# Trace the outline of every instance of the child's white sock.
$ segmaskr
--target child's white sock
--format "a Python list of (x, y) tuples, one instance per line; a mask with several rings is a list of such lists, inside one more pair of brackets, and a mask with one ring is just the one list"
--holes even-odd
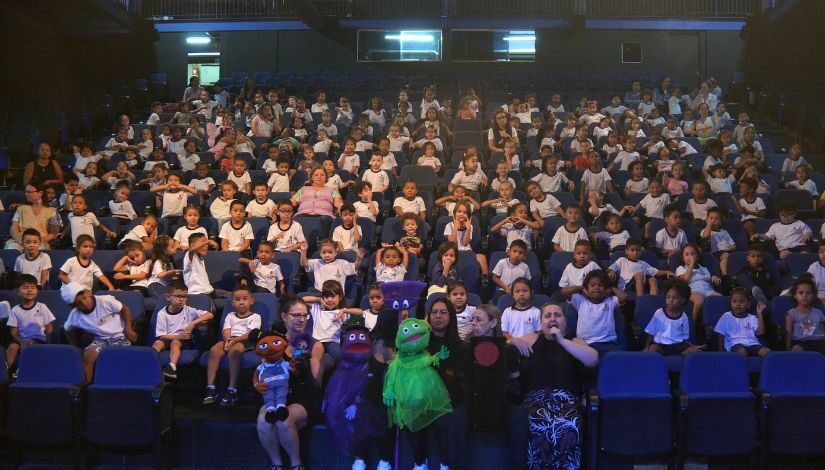
[(170, 362), (169, 365), (172, 369), (176, 371), (177, 368), (175, 363)]

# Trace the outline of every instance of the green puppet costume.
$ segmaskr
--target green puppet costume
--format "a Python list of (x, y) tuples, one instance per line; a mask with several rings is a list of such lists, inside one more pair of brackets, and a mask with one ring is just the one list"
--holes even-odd
[(388, 409), (390, 424), (416, 432), (426, 427), (442, 416), (452, 411), (450, 397), (442, 380), (433, 367), (437, 367), (441, 359), (446, 359), (450, 353), (444, 348), (436, 355), (430, 355), (426, 350), (430, 338), (431, 326), (424, 320), (409, 318), (400, 323), (395, 343), (398, 352), (395, 358), (389, 365), (384, 382), (383, 397)]

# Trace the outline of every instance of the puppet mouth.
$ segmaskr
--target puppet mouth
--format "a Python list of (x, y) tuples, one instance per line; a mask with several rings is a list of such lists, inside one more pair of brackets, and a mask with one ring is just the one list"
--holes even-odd
[(350, 345), (345, 349), (349, 353), (357, 353), (355, 354), (365, 353), (370, 351), (370, 347), (367, 345), (363, 343), (356, 343), (351, 345)]
[(414, 335), (413, 335), (403, 341), (403, 343), (410, 343), (416, 341), (425, 335), (423, 333), (419, 333)]

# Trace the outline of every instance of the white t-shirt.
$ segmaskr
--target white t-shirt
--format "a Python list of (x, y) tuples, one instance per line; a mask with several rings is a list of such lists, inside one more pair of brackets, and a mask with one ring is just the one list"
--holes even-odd
[(188, 288), (189, 294), (210, 294), (215, 290), (209, 280), (204, 261), (198, 254), (190, 252), (184, 255), (183, 279)]
[(313, 303), (310, 308), (310, 312), (313, 322), (312, 338), (323, 343), (340, 342), (340, 330), (341, 326), (348, 316), (344, 315), (336, 321), (335, 317), (340, 313), (340, 310), (324, 310), (319, 303)]
[[(767, 209), (762, 198), (756, 197), (754, 202), (750, 203), (744, 198), (740, 198), (738, 202), (740, 206), (744, 209), (754, 212)], [(758, 217), (752, 214), (742, 214), (741, 220), (744, 221), (746, 220), (757, 219)]]
[(262, 325), (262, 320), (259, 314), (250, 311), (246, 317), (239, 317), (236, 312), (230, 312), (225, 318), (223, 323), (222, 330), (230, 329), (230, 337), (238, 337), (247, 334), (254, 329), (260, 329)]
[(542, 192), (548, 193), (549, 192), (559, 192), (568, 190), (569, 180), (564, 173), (558, 172), (552, 176), (548, 175), (545, 171), (531, 178), (531, 180), (536, 182), (540, 185)]
[(574, 252), (575, 244), (578, 240), (589, 240), (586, 230), (582, 227), (579, 227), (576, 231), (571, 232), (563, 225), (557, 229), (551, 241), (555, 244), (558, 244), (563, 251)]
[(89, 289), (93, 289), (95, 279), (104, 276), (98, 265), (90, 259), (85, 267), (81, 263), (78, 257), (76, 256), (67, 260), (60, 269), (60, 271), (66, 274), (71, 282), (77, 282)]
[(417, 163), (418, 166), (428, 166), (433, 168), (436, 172), (441, 168), (441, 163), (439, 159), (435, 155), (431, 156), (422, 155), (418, 158)]
[(597, 239), (607, 244), (610, 250), (613, 250), (620, 246), (624, 246), (629, 238), (630, 238), (630, 234), (625, 230), (620, 231), (622, 232), (617, 233), (613, 233), (606, 231), (596, 232)]
[(576, 267), (573, 263), (569, 263), (565, 268), (559, 280), (558, 284), (560, 288), (579, 286), (583, 285), (584, 278), (592, 271), (601, 269), (599, 265), (593, 261), (589, 261), (588, 264), (581, 268)]
[(387, 171), (391, 171), (397, 167), (397, 162), (393, 153), (389, 153), (385, 156), (382, 156), (383, 161), (381, 167), (382, 170)]
[(823, 266), (821, 262), (817, 260), (817, 261), (811, 264), (808, 269), (807, 272), (811, 274), (815, 283), (817, 287), (817, 297), (825, 297), (825, 266)]
[(657, 232), (655, 239), (656, 247), (663, 250), (678, 250), (688, 244), (687, 238), (685, 232), (681, 228), (677, 228), (677, 232), (675, 236), (671, 236), (665, 227)]
[(582, 185), (585, 191), (595, 191), (601, 193), (607, 193), (607, 182), (612, 181), (611, 177), (605, 168), (602, 168), (600, 172), (595, 173), (588, 169), (583, 172), (582, 179)]
[(194, 171), (196, 164), (200, 162), (200, 158), (197, 154), (193, 153), (193, 154), (186, 155), (179, 157), (179, 161), (182, 171), (186, 172), (189, 171)]
[(282, 175), (276, 171), (271, 174), (267, 183), (268, 186), (271, 187), (271, 192), (290, 192), (289, 182), (290, 184), (289, 175)]
[(267, 218), (272, 217), (273, 211), (276, 207), (276, 205), (271, 199), (267, 198), (263, 204), (254, 199), (248, 203), (245, 209), (247, 213), (248, 217), (263, 217)]
[(644, 177), (641, 180), (637, 181), (630, 179), (625, 183), (625, 189), (629, 190), (633, 193), (647, 193), (648, 189), (649, 182), (648, 178)]
[(360, 229), (357, 224), (353, 224), (353, 228), (347, 229), (342, 225), (340, 225), (334, 229), (333, 233), (332, 240), (336, 242), (341, 242), (344, 251), (358, 251), (358, 243), (355, 239), (356, 229), (360, 235)]
[(239, 176), (234, 173), (234, 171), (230, 171), (227, 175), (227, 180), (235, 182), (238, 187), (238, 191), (245, 193), (246, 191), (246, 185), (248, 182), (251, 186), (252, 179), (248, 171), (246, 171), (241, 175)]
[(657, 197), (653, 197), (650, 193), (640, 201), (639, 205), (645, 209), (645, 216), (649, 218), (655, 218), (662, 219), (663, 217), (664, 208), (670, 204), (671, 204), (671, 200), (670, 195), (666, 193), (662, 193)]
[(492, 272), (495, 275), (506, 285), (511, 286), (514, 281), (519, 278), (532, 279), (532, 276), (528, 265), (524, 262), (522, 262), (517, 265), (512, 264), (508, 258), (504, 258), (498, 261)]
[(215, 182), (212, 178), (208, 176), (202, 179), (194, 178), (189, 181), (189, 186), (198, 191), (208, 191), (210, 186), (215, 186)]
[(81, 329), (92, 334), (95, 339), (111, 340), (115, 340), (124, 338), (124, 330), (125, 324), (121, 315), (123, 305), (115, 297), (107, 295), (96, 295), (94, 309), (89, 313), (82, 313), (76, 307), (71, 311), (64, 325), (64, 330), (69, 331), (75, 329)]
[(356, 275), (356, 271), (354, 263), (341, 259), (337, 259), (327, 263), (320, 259), (309, 259), (305, 271), (314, 273), (314, 288), (320, 291), (325, 280), (335, 280), (339, 282), (343, 288), (346, 286), (346, 277)]
[(615, 328), (614, 311), (620, 305), (617, 296), (609, 296), (599, 303), (594, 303), (586, 297), (580, 294), (573, 294), (570, 302), (578, 311), (578, 318), (576, 332), (578, 337), (588, 343), (596, 343), (615, 342), (617, 339)]
[(749, 314), (742, 318), (736, 317), (729, 311), (722, 315), (715, 327), (714, 331), (724, 336), (724, 346), (726, 351), (731, 351), (733, 346), (739, 344), (746, 347), (758, 345), (760, 344), (756, 335), (756, 331), (759, 325), (758, 317)]
[(72, 242), (72, 247), (76, 246), (77, 237), (83, 234), (88, 235), (95, 239), (94, 227), (98, 227), (100, 223), (94, 213), (88, 212), (82, 215), (77, 215), (73, 213), (68, 213), (68, 218), (71, 230)]
[(698, 203), (695, 198), (691, 198), (687, 204), (686, 211), (692, 214), (694, 219), (702, 220), (706, 220), (708, 210), (712, 208), (717, 206), (716, 202), (708, 198), (705, 203)]
[(357, 169), (359, 168), (360, 164), (360, 156), (356, 153), (350, 155), (344, 155), (340, 156), (344, 159), (342, 169), (351, 173), (357, 173)]
[(540, 327), (541, 312), (537, 307), (531, 306), (525, 310), (518, 309), (513, 306), (505, 309), (502, 315), (501, 325), (502, 331), (507, 333), (516, 338), (538, 331)]
[(363, 181), (368, 181), (372, 185), (373, 191), (382, 192), (388, 187), (389, 183), (389, 178), (384, 170), (380, 170), (376, 172), (371, 169), (368, 169), (363, 173), (362, 178)]
[(130, 201), (116, 202), (112, 200), (107, 204), (113, 217), (124, 218), (129, 220), (133, 220), (137, 218), (137, 214), (134, 209), (132, 204)]
[(513, 241), (518, 240), (523, 240), (527, 245), (528, 250), (532, 249), (533, 231), (530, 227), (525, 224), (522, 228), (517, 228), (513, 223), (506, 223), (500, 230), (500, 235), (506, 238), (507, 246), (508, 250)]
[(18, 327), (18, 337), (24, 340), (30, 340), (47, 341), (45, 334), (45, 327), (56, 319), (48, 307), (42, 303), (36, 302), (33, 306), (27, 309), (20, 305), (16, 305), (11, 310), (7, 322), (7, 327)]
[(480, 167), (473, 173), (468, 175), (466, 171), (460, 171), (455, 174), (450, 182), (452, 185), (462, 186), (471, 191), (478, 191), (480, 184), (486, 177)]
[(187, 204), (189, 193), (181, 190), (174, 192), (168, 191), (163, 191), (162, 202), (163, 200), (163, 209), (161, 217), (178, 216), (182, 216)]
[(723, 229), (716, 231), (711, 230), (710, 237), (711, 253), (715, 253), (719, 251), (732, 251), (736, 249), (736, 243), (727, 231)]
[[(500, 192), (500, 187), (503, 182), (497, 176), (490, 181), (490, 187), (492, 191), (496, 192)], [(506, 181), (510, 183), (512, 188), (516, 188), (515, 182), (512, 177), (508, 177)]]
[(230, 216), (229, 212), (231, 204), (235, 199), (229, 199), (225, 201), (220, 197), (216, 197), (210, 206), (210, 213), (212, 217), (220, 219), (223, 218), (227, 218)]
[(638, 152), (632, 152), (620, 151), (613, 162), (614, 165), (618, 165), (620, 170), (627, 171), (630, 164), (636, 161), (640, 161), (640, 156)]
[(392, 152), (399, 151), (403, 151), (404, 146), (408, 144), (410, 140), (410, 137), (400, 135), (396, 138), (389, 136), (387, 137), (390, 143), (389, 151)]
[[(469, 221), (465, 223), (466, 229), (457, 231), (456, 243), (459, 251), (472, 251), (471, 242), (472, 244), (473, 229), (472, 225)], [(445, 226), (444, 233), (444, 237), (449, 238), (456, 231), (455, 222), (450, 222)], [(469, 230), (469, 238), (468, 243), (464, 243), (464, 238)]]
[(306, 240), (299, 222), (291, 221), (291, 224), (285, 229), (281, 229), (277, 222), (270, 226), (267, 236), (267, 240), (276, 244), (276, 251), (281, 251), (301, 242)]
[(403, 213), (413, 213), (417, 215), (422, 211), (426, 212), (427, 209), (422, 198), (420, 196), (416, 196), (413, 200), (409, 200), (404, 197), (398, 197), (394, 200), (393, 207), (400, 207)]
[(236, 228), (231, 220), (223, 225), (219, 234), (220, 238), (228, 241), (227, 251), (240, 251), (242, 245), (245, 240), (254, 240), (254, 234), (251, 226), (248, 222), (244, 222), (242, 226), (238, 228)]
[(371, 201), (368, 203), (359, 201), (353, 202), (353, 206), (356, 210), (356, 216), (360, 218), (361, 217), (369, 219), (375, 222), (376, 218), (370, 211), (372, 206), (377, 210), (379, 209), (377, 201)]
[(666, 345), (671, 345), (681, 343), (689, 339), (689, 324), (690, 320), (683, 311), (678, 319), (669, 318), (662, 308), (659, 308), (654, 314), (647, 326), (645, 328), (645, 332), (653, 336), (653, 342), (657, 344)]
[(622, 257), (617, 259), (614, 263), (610, 265), (608, 269), (614, 272), (618, 275), (618, 287), (624, 290), (627, 283), (631, 282), (636, 274), (640, 272), (644, 275), (645, 279), (658, 275), (658, 268), (650, 266), (648, 263), (642, 260), (636, 261), (632, 261), (625, 257)]
[(178, 335), (182, 334), (186, 326), (202, 316), (208, 312), (200, 310), (184, 305), (181, 311), (175, 314), (169, 313), (168, 306), (162, 308), (157, 314), (156, 329), (155, 333), (156, 337), (168, 335)]
[(182, 226), (177, 229), (173, 237), (180, 244), (184, 246), (189, 246), (189, 238), (192, 234), (197, 233), (201, 233), (208, 237), (208, 233), (205, 227), (199, 226), (193, 229), (190, 229), (186, 226)]
[(134, 227), (123, 237), (123, 241), (127, 241), (132, 240), (142, 242), (143, 237), (147, 237), (149, 236), (144, 226), (139, 224)]
[(254, 273), (254, 281), (256, 285), (265, 289), (272, 293), (279, 293), (277, 289), (278, 283), (284, 280), (282, 273), (278, 264), (274, 262), (265, 265), (256, 259), (253, 262), (255, 266)]
[(775, 241), (776, 248), (780, 251), (796, 247), (805, 245), (805, 238), (812, 234), (810, 227), (806, 223), (797, 220), (790, 224), (783, 224), (779, 222), (773, 224), (764, 236)]
[(805, 190), (811, 193), (815, 197), (819, 196), (819, 194), (816, 185), (813, 180), (809, 179), (804, 183), (800, 183), (799, 181), (795, 180), (788, 183), (792, 188)]
[(402, 264), (392, 267), (386, 265), (382, 262), (377, 264), (375, 267), (376, 277), (376, 282), (392, 282), (403, 281), (407, 272), (405, 267)]
[(76, 158), (76, 162), (74, 168), (80, 170), (85, 170), (86, 166), (91, 162), (97, 162), (103, 157), (99, 154), (93, 154), (88, 157), (85, 157), (80, 154), (75, 154)]
[(556, 209), (561, 207), (561, 203), (553, 196), (547, 193), (543, 201), (539, 201), (535, 199), (531, 199), (529, 208), (531, 213), (537, 212), (540, 218), (542, 219), (559, 215)]
[(40, 252), (38, 256), (32, 260), (28, 259), (26, 253), (22, 254), (15, 260), (14, 271), (21, 274), (28, 274), (33, 276), (40, 282), (42, 271), (51, 269), (52, 267), (50, 256), (44, 252)]

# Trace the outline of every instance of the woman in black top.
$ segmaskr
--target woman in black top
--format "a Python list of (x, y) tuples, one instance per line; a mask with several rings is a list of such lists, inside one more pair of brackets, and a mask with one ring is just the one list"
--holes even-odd
[(55, 186), (63, 184), (63, 174), (59, 164), (52, 157), (52, 150), (50, 145), (44, 142), (40, 144), (38, 151), (38, 155), (36, 160), (27, 164), (24, 170), (23, 183), (24, 186), (30, 185), (37, 186), (41, 185), (46, 186)]
[(526, 368), (524, 409), (528, 414), (529, 437), (528, 442), (528, 468), (533, 469), (579, 468), (581, 464), (582, 418), (579, 407), (582, 388), (580, 377), (583, 369), (595, 366), (598, 362), (598, 352), (578, 337), (570, 338), (565, 336), (567, 326), (562, 306), (551, 302), (544, 305), (541, 310), (541, 331), (511, 341), (528, 357)]

